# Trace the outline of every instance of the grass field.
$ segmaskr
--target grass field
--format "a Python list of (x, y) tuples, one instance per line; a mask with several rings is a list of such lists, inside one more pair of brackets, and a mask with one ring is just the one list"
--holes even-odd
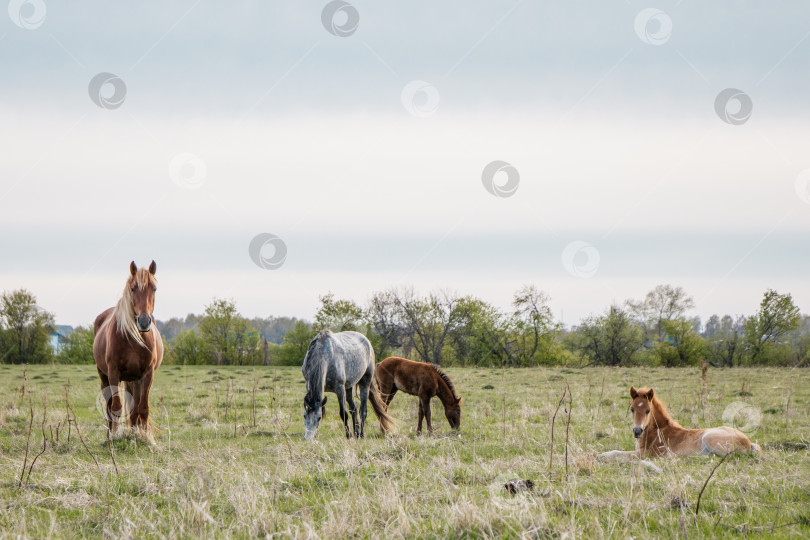
[[(433, 401), (435, 435), (415, 436), (416, 404), (413, 397), (398, 394), (391, 407), (392, 415), (399, 420), (399, 433), (383, 438), (370, 410), (367, 440), (346, 441), (332, 400), (314, 443), (302, 441), (304, 383), (298, 368), (163, 366), (158, 373), (151, 398), (153, 419), (164, 430), (154, 447), (130, 436), (113, 440), (114, 466), (96, 401), (98, 382), (94, 366), (32, 366), (0, 366), (0, 537), (268, 537), (475, 537), (729, 537), (749, 533), (780, 537), (810, 537), (810, 370), (768, 369), (708, 370), (708, 400), (702, 405), (702, 380), (698, 369), (448, 369), (464, 399), (461, 433), (450, 431), (439, 402)], [(734, 402), (746, 402), (762, 414), (761, 427), (749, 435), (764, 447), (764, 457), (738, 456), (727, 459), (716, 471), (703, 494), (698, 517), (694, 506), (703, 483), (720, 458), (691, 458), (657, 461), (664, 474), (656, 474), (638, 465), (600, 464), (593, 457), (597, 451), (633, 448), (627, 391), (630, 384), (651, 384), (683, 426), (697, 427), (721, 424), (724, 410)], [(566, 475), (565, 442), (566, 412), (561, 409), (556, 419), (553, 467), (549, 473), (550, 422), (566, 380), (573, 394)], [(48, 445), (18, 489), (33, 403), (34, 415), (27, 464), (43, 449), (41, 428), (45, 401)], [(66, 425), (65, 388), (66, 384), (86, 449), (72, 426), (69, 442)], [(535, 491), (509, 496), (502, 484), (514, 478), (531, 479)]]

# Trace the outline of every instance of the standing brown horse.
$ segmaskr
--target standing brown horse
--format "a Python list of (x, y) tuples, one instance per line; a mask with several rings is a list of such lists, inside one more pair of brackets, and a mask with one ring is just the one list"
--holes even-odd
[(433, 396), (437, 396), (444, 406), (446, 418), (453, 429), (459, 429), (461, 413), (460, 406), (462, 398), (457, 396), (453, 383), (447, 374), (436, 365), (413, 361), (398, 357), (389, 357), (378, 364), (376, 371), (378, 385), (387, 409), (394, 396), (398, 390), (419, 397), (419, 411), (417, 433), (422, 433), (422, 420), (426, 419), (428, 431), (432, 432), (430, 401)]
[(105, 412), (109, 430), (114, 433), (117, 429), (119, 420), (124, 413), (122, 405), (122, 395), (129, 401), (129, 394), (120, 392), (119, 385), (123, 384), (124, 389), (131, 392), (132, 402), (127, 404), (129, 409), (129, 425), (142, 430), (149, 436), (153, 425), (149, 417), (149, 393), (155, 373), (163, 359), (163, 344), (159, 331), (153, 323), (153, 315), (156, 287), (156, 265), (153, 260), (148, 269), (137, 267), (134, 261), (130, 264), (130, 273), (122, 296), (115, 307), (107, 309), (96, 318), (94, 325), (94, 339), (93, 352), (101, 382), (101, 388), (106, 404)]

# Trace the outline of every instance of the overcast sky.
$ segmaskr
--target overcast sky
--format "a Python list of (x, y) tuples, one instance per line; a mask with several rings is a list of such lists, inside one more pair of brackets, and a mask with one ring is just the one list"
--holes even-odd
[[(767, 287), (791, 293), (804, 312), (809, 311), (810, 155), (810, 4), (804, 2), (593, 1), (589, 2), (377, 1), (185, 2), (12, 2), (0, 22), (0, 291), (28, 287), (61, 324), (87, 324), (120, 296), (132, 258), (142, 265), (157, 260), (159, 287), (155, 316), (162, 319), (200, 311), (214, 297), (233, 298), (244, 315), (313, 317), (319, 296), (327, 292), (365, 302), (372, 291), (408, 284), (423, 292), (449, 288), (507, 308), (514, 290), (529, 282), (550, 293), (555, 314), (569, 325), (663, 283), (683, 286), (696, 300), (698, 315), (753, 313)], [(252, 239), (264, 232), (279, 237), (287, 250), (283, 263), (269, 242), (260, 253), (272, 268), (260, 268), (248, 254)], [(505, 164), (486, 189), (481, 175), (496, 160)]]

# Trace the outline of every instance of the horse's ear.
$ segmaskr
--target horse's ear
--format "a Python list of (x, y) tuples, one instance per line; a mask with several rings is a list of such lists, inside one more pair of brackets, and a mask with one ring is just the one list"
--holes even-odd
[(153, 260), (150, 265), (149, 268), (149, 273), (153, 275), (156, 273), (156, 264), (154, 260)]
[(652, 400), (654, 396), (654, 391), (651, 387), (650, 389), (646, 395), (648, 400)]
[(135, 276), (138, 268), (136, 264), (133, 260), (130, 265), (130, 271), (132, 276)]
[(632, 399), (635, 399), (637, 396), (638, 398), (638, 393), (634, 386), (631, 386), (630, 391), (630, 395)]
[(462, 397), (458, 397), (456, 401), (456, 403), (460, 405), (461, 404), (463, 399)]

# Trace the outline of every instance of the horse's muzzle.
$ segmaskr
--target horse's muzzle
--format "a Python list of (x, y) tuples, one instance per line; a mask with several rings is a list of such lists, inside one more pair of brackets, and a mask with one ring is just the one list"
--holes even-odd
[(144, 313), (138, 316), (136, 320), (136, 324), (140, 332), (147, 332), (151, 329), (152, 320), (149, 315)]
[(639, 427), (634, 427), (633, 429), (633, 433), (634, 437), (638, 439), (642, 435), (643, 431), (643, 428)]

